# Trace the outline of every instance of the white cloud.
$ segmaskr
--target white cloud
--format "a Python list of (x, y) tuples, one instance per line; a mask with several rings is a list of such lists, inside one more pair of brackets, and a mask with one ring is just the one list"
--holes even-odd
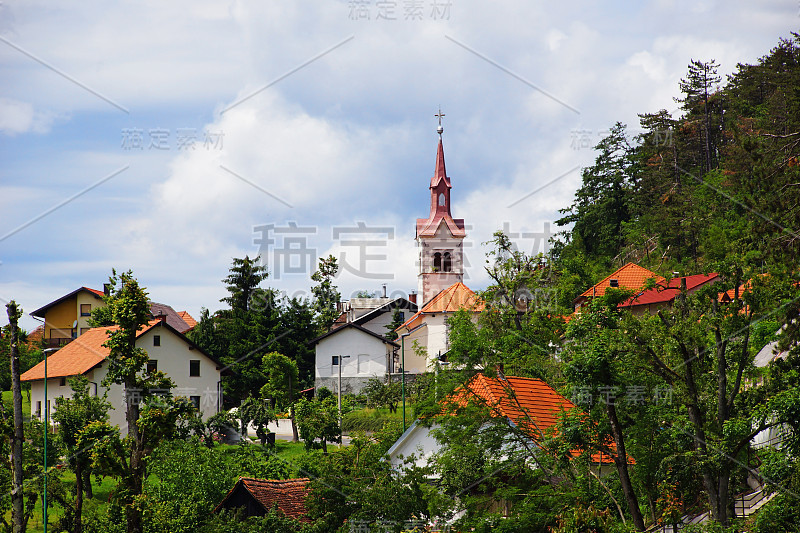
[(6, 135), (14, 135), (31, 132), (41, 134), (48, 132), (55, 118), (54, 114), (46, 111), (34, 110), (33, 104), (13, 99), (0, 97), (0, 132)]

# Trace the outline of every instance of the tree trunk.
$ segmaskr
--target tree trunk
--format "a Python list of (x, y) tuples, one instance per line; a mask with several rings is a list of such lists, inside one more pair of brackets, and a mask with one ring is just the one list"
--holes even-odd
[(18, 344), (19, 340), (18, 322), (21, 312), (18, 308), (16, 302), (12, 300), (6, 307), (9, 320), (9, 327), (11, 354), (11, 370), (13, 402), (13, 425), (14, 429), (11, 444), (12, 472), (12, 490), (11, 494), (12, 506), (12, 528), (15, 533), (22, 533), (24, 529), (23, 468), (23, 444), (24, 440), (22, 406), (22, 399), (20, 377), (20, 364)]
[(616, 453), (614, 457), (614, 461), (618, 471), (622, 489), (628, 505), (635, 527), (639, 531), (645, 531), (645, 526), (644, 521), (639, 506), (638, 499), (633, 489), (629, 474), (627, 454), (625, 448), (624, 439), (622, 429), (618, 419), (615, 406), (611, 400), (607, 405), (607, 412), (609, 419), (616, 448)]
[(142, 460), (142, 438), (138, 426), (140, 393), (134, 380), (130, 379), (125, 381), (126, 401), (126, 418), (128, 429), (128, 433), (131, 438), (130, 466), (130, 472), (125, 483), (127, 491), (127, 504), (125, 508), (127, 527), (127, 533), (142, 533), (141, 513), (138, 507), (138, 499), (142, 492), (142, 482), (144, 475), (144, 466)]
[(292, 429), (293, 438), (293, 442), (299, 442), (299, 437), (294, 415), (294, 410), (293, 406), (294, 400), (293, 381), (291, 376), (291, 372), (290, 370), (289, 381), (289, 402), (290, 404), (289, 411)]
[(93, 491), (91, 481), (91, 473), (88, 469), (84, 469), (84, 484), (83, 482), (85, 496), (90, 499), (93, 498)]
[(299, 442), (299, 436), (294, 413), (294, 407), (292, 406), (289, 410), (292, 429), (293, 438), (293, 442)]
[(76, 482), (75, 489), (75, 509), (74, 526), (73, 533), (81, 533), (82, 529), (82, 516), (83, 496), (84, 486), (83, 488), (84, 474), (82, 462), (82, 458), (76, 458), (75, 471)]

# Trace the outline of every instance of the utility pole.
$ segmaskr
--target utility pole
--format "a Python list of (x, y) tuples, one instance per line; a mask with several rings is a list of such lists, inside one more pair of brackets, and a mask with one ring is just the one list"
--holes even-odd
[(57, 351), (59, 348), (48, 348), (43, 350), (44, 360), (44, 405), (45, 413), (44, 436), (44, 479), (43, 502), (43, 533), (47, 533), (47, 526), (48, 518), (47, 513), (48, 509), (47, 500), (47, 488), (48, 484), (47, 463), (47, 449), (49, 429), (49, 405), (47, 389), (48, 376), (47, 365), (48, 353)]
[(411, 333), (409, 332), (401, 335), (401, 389), (402, 401), (403, 423), (403, 433), (406, 429), (406, 411), (405, 388), (405, 368), (404, 364), (405, 354), (404, 344), (405, 338)]
[(341, 403), (342, 399), (342, 377), (341, 372), (343, 361), (343, 359), (351, 357), (349, 355), (345, 356), (339, 355), (338, 358), (338, 418), (340, 433), (340, 442), (339, 444), (341, 448), (342, 432), (342, 407)]
[(12, 507), (12, 528), (14, 533), (23, 531), (24, 504), (23, 495), (23, 444), (24, 440), (20, 372), (18, 321), (22, 314), (18, 308), (16, 302), (12, 300), (6, 305), (9, 322), (9, 327), (11, 355), (10, 367), (12, 380), (13, 408), (13, 434), (11, 451), (12, 465), (12, 489), (11, 493)]

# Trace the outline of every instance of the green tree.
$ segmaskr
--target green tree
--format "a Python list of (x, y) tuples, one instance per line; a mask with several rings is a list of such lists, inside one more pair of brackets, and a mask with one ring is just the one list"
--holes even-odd
[(399, 308), (395, 308), (392, 313), (392, 319), (390, 323), (386, 326), (387, 332), (384, 336), (389, 340), (396, 340), (399, 336), (395, 330), (399, 327), (404, 323), (404, 316), (402, 310)]
[(571, 237), (591, 256), (615, 256), (624, 244), (623, 224), (631, 219), (630, 208), (631, 191), (634, 184), (631, 158), (632, 148), (627, 137), (624, 124), (617, 122), (595, 148), (599, 153), (593, 166), (584, 169), (582, 173), (582, 184), (571, 207), (559, 210), (566, 215), (555, 222), (561, 227), (572, 223)]
[(228, 276), (222, 280), (230, 295), (220, 300), (229, 305), (232, 311), (247, 312), (250, 308), (253, 300), (260, 296), (260, 285), (268, 276), (266, 267), (258, 264), (258, 258), (250, 259), (247, 255), (242, 259), (233, 257), (233, 263)]
[(270, 422), (277, 421), (277, 415), (273, 409), (268, 405), (266, 400), (252, 396), (245, 399), (239, 408), (238, 413), (241, 422), (242, 434), (246, 436), (248, 427), (252, 423), (255, 427), (257, 436), (261, 441), (262, 445), (266, 445), (267, 434), (269, 433), (267, 426)]
[(99, 421), (104, 423), (108, 418), (108, 411), (111, 406), (105, 395), (101, 397), (89, 395), (89, 380), (84, 376), (78, 376), (70, 379), (69, 383), (73, 391), (72, 397), (57, 397), (53, 420), (59, 424), (59, 436), (67, 456), (67, 461), (76, 478), (74, 497), (74, 513), (71, 518), (71, 532), (76, 533), (81, 533), (84, 496), (84, 492), (91, 494), (90, 467), (90, 458), (78, 445), (81, 433), (91, 422)]
[(79, 447), (103, 440), (103, 445), (96, 444), (93, 461), (120, 478), (121, 487), (115, 495), (124, 508), (128, 533), (141, 533), (142, 527), (140, 498), (146, 473), (146, 458), (160, 440), (174, 434), (178, 418), (189, 410), (185, 402), (172, 402), (168, 399), (155, 396), (153, 391), (170, 390), (175, 384), (162, 372), (143, 372), (149, 357), (147, 352), (136, 344), (137, 333), (148, 323), (150, 316), (147, 293), (138, 283), (130, 271), (117, 275), (115, 270), (109, 280), (111, 290), (104, 300), (116, 327), (108, 330), (110, 338), (102, 345), (109, 349), (107, 373), (102, 383), (106, 388), (112, 384), (122, 384), (126, 400), (126, 422), (127, 436), (123, 442), (119, 437), (119, 432), (102, 422), (92, 422), (79, 437)]
[(320, 329), (325, 332), (329, 331), (334, 321), (338, 315), (337, 307), (340, 301), (341, 296), (333, 282), (339, 270), (338, 264), (336, 259), (332, 254), (325, 258), (320, 258), (317, 270), (312, 274), (311, 279), (318, 284), (312, 286), (311, 290), (314, 297), (314, 307), (317, 314), (317, 322)]
[(268, 381), (260, 390), (261, 397), (272, 399), (276, 408), (282, 410), (288, 409), (292, 425), (293, 441), (297, 442), (299, 440), (293, 405), (295, 400), (299, 379), (297, 363), (286, 356), (275, 352), (264, 355), (262, 362), (264, 370), (268, 377)]
[(644, 531), (645, 526), (638, 499), (631, 480), (626, 438), (626, 427), (632, 423), (626, 410), (625, 394), (632, 386), (642, 384), (641, 373), (635, 371), (636, 365), (627, 356), (632, 350), (624, 327), (622, 313), (616, 306), (630, 296), (630, 292), (608, 289), (604, 297), (594, 299), (579, 317), (570, 322), (567, 332), (567, 348), (563, 357), (567, 362), (565, 373), (571, 386), (597, 393), (600, 400), (589, 411), (589, 418), (585, 420), (592, 435), (590, 446), (599, 450), (613, 459), (629, 511), (637, 531)]
[(327, 442), (341, 443), (340, 427), (338, 421), (338, 409), (336, 399), (332, 396), (321, 400), (317, 399), (311, 400), (300, 398), (295, 405), (295, 412), (299, 433), (307, 449), (322, 449), (324, 454), (327, 454)]

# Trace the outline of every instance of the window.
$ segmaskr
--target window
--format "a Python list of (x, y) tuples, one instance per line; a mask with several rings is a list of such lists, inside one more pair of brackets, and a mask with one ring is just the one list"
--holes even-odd
[(436, 252), (433, 256), (433, 270), (436, 271), (441, 271), (442, 267), (442, 256), (440, 252)]
[(36, 404), (36, 408), (35, 413), (38, 418), (41, 418), (42, 416), (42, 403), (41, 401), (37, 401)]
[(60, 386), (66, 386), (67, 382), (66, 377), (61, 377), (60, 380)]
[(189, 363), (189, 376), (192, 377), (199, 377), (200, 375), (200, 360), (190, 360)]
[(189, 398), (191, 402), (194, 406), (196, 410), (200, 411), (200, 396), (190, 396)]
[(91, 304), (81, 304), (80, 307), (80, 316), (84, 317), (91, 316)]
[(332, 356), (332, 361), (331, 365), (334, 366), (339, 365), (339, 356)]
[(441, 206), (445, 206), (446, 199), (444, 193), (440, 193), (439, 197), (438, 198), (438, 205)]
[(161, 344), (160, 339), (160, 335), (154, 335), (153, 338), (153, 346), (160, 346)]
[(157, 360), (149, 360), (146, 366), (146, 373), (149, 373), (148, 374), (157, 372), (158, 369)]
[(452, 271), (452, 261), (451, 256), (449, 252), (445, 252), (444, 255), (443, 260), (443, 264), (442, 269), (444, 272), (448, 272)]

